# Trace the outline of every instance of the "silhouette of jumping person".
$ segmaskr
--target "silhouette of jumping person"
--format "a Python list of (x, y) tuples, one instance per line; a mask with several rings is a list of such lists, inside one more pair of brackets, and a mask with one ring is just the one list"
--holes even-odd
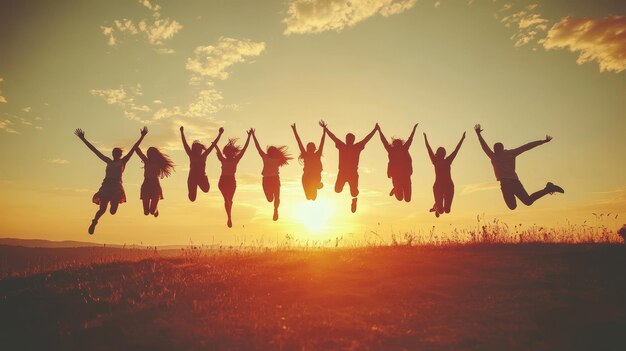
[(412, 163), (412, 159), (409, 152), (414, 136), (418, 124), (415, 124), (411, 133), (406, 142), (402, 139), (392, 138), (392, 142), (390, 145), (379, 126), (377, 128), (380, 135), (381, 141), (388, 154), (388, 159), (387, 176), (392, 179), (392, 183), (393, 187), (389, 195), (392, 196), (394, 195), (398, 201), (403, 201), (410, 202), (412, 191), (411, 176), (413, 172)]
[(133, 154), (138, 148), (148, 131), (146, 127), (140, 130), (141, 136), (128, 153), (122, 157), (123, 150), (117, 147), (112, 150), (113, 160), (105, 156), (98, 150), (85, 138), (85, 134), (83, 130), (79, 128), (75, 130), (74, 134), (80, 138), (85, 143), (89, 149), (97, 155), (100, 159), (106, 163), (105, 177), (100, 188), (92, 197), (92, 202), (100, 206), (94, 217), (91, 224), (88, 229), (88, 234), (93, 234), (99, 219), (106, 211), (109, 204), (111, 216), (115, 214), (120, 203), (127, 202), (122, 180), (122, 175), (126, 165)]
[(184, 134), (184, 128), (182, 125), (180, 128), (181, 137), (184, 148), (190, 160), (190, 168), (187, 181), (188, 189), (188, 197), (191, 202), (196, 200), (198, 186), (205, 194), (210, 190), (210, 184), (206, 172), (206, 159), (216, 145), (224, 131), (223, 127), (219, 129), (219, 134), (212, 143), (209, 148), (207, 148), (197, 140), (193, 142), (191, 148), (189, 147)]
[[(319, 145), (319, 149), (316, 150), (316, 146), (313, 142), (309, 142), (305, 149), (296, 129), (296, 125), (294, 122), (291, 126), (299, 147), (300, 153), (298, 159), (304, 166), (303, 170), (302, 183), (305, 194), (306, 200), (315, 200), (317, 196), (317, 191), (323, 187), (323, 183), (321, 181), (321, 173), (323, 169), (321, 160), (326, 134), (324, 129)], [(325, 129), (326, 124), (323, 120), (318, 123)]]
[(512, 210), (517, 207), (516, 197), (523, 203), (528, 206), (532, 205), (535, 201), (548, 194), (553, 194), (554, 192), (565, 193), (562, 188), (550, 182), (546, 184), (545, 188), (529, 195), (519, 180), (518, 176), (515, 171), (516, 161), (517, 156), (535, 147), (551, 141), (553, 138), (547, 135), (545, 139), (531, 142), (514, 149), (508, 150), (504, 148), (503, 144), (499, 142), (494, 144), (494, 150), (492, 151), (487, 144), (482, 136), (482, 130), (480, 124), (476, 124), (475, 130), (483, 150), (490, 159), (497, 179), (500, 183), (502, 193), (507, 206)]
[(263, 165), (262, 176), (263, 174), (262, 184), (265, 195), (268, 202), (274, 202), (274, 209), (273, 220), (278, 221), (278, 208), (280, 204), (280, 186), (279, 167), (286, 165), (291, 158), (287, 152), (287, 146), (268, 146), (265, 152), (263, 151), (256, 137), (254, 128), (251, 132), (255, 145), (263, 161)]
[(360, 154), (373, 136), (378, 128), (378, 122), (375, 127), (364, 139), (355, 144), (355, 136), (351, 133), (346, 134), (345, 143), (339, 139), (328, 129), (327, 125), (322, 126), (325, 131), (334, 142), (339, 152), (339, 169), (335, 186), (335, 191), (340, 194), (347, 182), (350, 187), (350, 192), (352, 197), (351, 210), (355, 214), (357, 207), (357, 197), (359, 193), (358, 186), (359, 175), (358, 172), (358, 166)]
[(436, 217), (438, 217), (444, 213), (450, 213), (452, 203), (454, 195), (454, 184), (451, 175), (451, 165), (459, 151), (466, 136), (465, 132), (454, 150), (450, 155), (446, 157), (446, 149), (440, 146), (434, 154), (428, 141), (426, 133), (423, 133), (426, 147), (431, 161), (435, 168), (436, 178), (433, 187), (433, 191), (435, 202), (429, 212), (434, 212)]
[(235, 175), (238, 164), (245, 152), (248, 146), (252, 132), (251, 128), (247, 133), (248, 135), (243, 148), (236, 145), (237, 139), (229, 139), (228, 143), (224, 146), (223, 151), (220, 151), (219, 146), (215, 147), (216, 151), (216, 155), (221, 164), (221, 175), (218, 184), (218, 186), (224, 198), (224, 204), (228, 219), (227, 224), (228, 228), (232, 228), (232, 219), (231, 214), (234, 195), (236, 188), (236, 180)]
[(159, 216), (158, 205), (159, 201), (163, 199), (163, 194), (159, 179), (169, 177), (174, 167), (172, 160), (165, 154), (155, 147), (149, 147), (145, 155), (138, 146), (135, 151), (144, 163), (144, 180), (141, 186), (140, 198), (143, 204), (144, 215), (152, 214), (155, 218)]

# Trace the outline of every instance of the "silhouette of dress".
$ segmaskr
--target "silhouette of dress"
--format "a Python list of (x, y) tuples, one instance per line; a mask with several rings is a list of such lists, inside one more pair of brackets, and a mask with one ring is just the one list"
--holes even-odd
[(122, 158), (118, 160), (112, 160), (107, 163), (105, 174), (105, 177), (99, 190), (93, 195), (92, 200), (93, 203), (100, 205), (101, 201), (108, 201), (116, 203), (126, 203), (126, 196), (122, 180), (122, 175), (125, 168), (125, 162)]

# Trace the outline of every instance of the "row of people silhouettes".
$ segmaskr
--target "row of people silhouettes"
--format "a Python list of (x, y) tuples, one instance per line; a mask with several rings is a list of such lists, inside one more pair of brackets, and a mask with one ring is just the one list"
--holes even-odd
[[(315, 200), (319, 189), (323, 187), (321, 173), (323, 169), (321, 160), (326, 134), (334, 141), (339, 153), (339, 161), (335, 192), (340, 193), (348, 182), (352, 198), (351, 211), (356, 213), (358, 194), (358, 169), (360, 154), (376, 132), (380, 135), (381, 141), (388, 154), (387, 176), (393, 181), (390, 196), (395, 196), (398, 201), (410, 202), (412, 192), (411, 177), (413, 170), (409, 151), (418, 125), (416, 124), (407, 140), (392, 138), (390, 144), (377, 123), (371, 132), (357, 143), (354, 134), (348, 133), (343, 142), (335, 136), (324, 121), (320, 121), (323, 132), (318, 148), (311, 142), (304, 147), (295, 124), (291, 126), (300, 151), (299, 158), (303, 166), (302, 184), (307, 200)], [(187, 143), (182, 125), (180, 129), (183, 146), (190, 160), (190, 169), (187, 182), (189, 201), (195, 201), (198, 187), (205, 193), (211, 188), (205, 170), (207, 157), (214, 148), (222, 169), (218, 186), (224, 198), (224, 205), (228, 219), (227, 226), (232, 228), (232, 209), (236, 183), (235, 175), (237, 167), (252, 138), (263, 161), (262, 184), (267, 201), (274, 203), (273, 221), (279, 220), (278, 210), (280, 203), (280, 184), (279, 168), (287, 164), (291, 159), (286, 146), (268, 146), (265, 151), (261, 148), (253, 128), (247, 131), (247, 138), (243, 147), (237, 146), (237, 139), (230, 139), (221, 151), (217, 144), (225, 130), (221, 127), (217, 136), (208, 148), (198, 141), (193, 141), (191, 148)], [(159, 179), (169, 176), (174, 168), (172, 160), (155, 147), (148, 148), (145, 156), (139, 147), (148, 131), (145, 126), (140, 132), (140, 138), (126, 155), (122, 157), (123, 151), (118, 146), (112, 150), (113, 160), (105, 156), (86, 140), (84, 131), (76, 128), (75, 133), (106, 165), (105, 178), (91, 201), (100, 206), (87, 232), (93, 234), (98, 221), (110, 204), (110, 213), (115, 214), (120, 203), (126, 202), (122, 179), (124, 167), (135, 151), (144, 163), (144, 179), (140, 193), (145, 215), (159, 216), (158, 203), (164, 197)], [(475, 129), (481, 146), (491, 161), (506, 204), (512, 210), (516, 208), (518, 199), (528, 206), (547, 194), (564, 193), (562, 188), (548, 181), (544, 189), (528, 195), (515, 172), (515, 158), (522, 153), (552, 140), (550, 136), (510, 150), (504, 149), (503, 143), (496, 143), (492, 151), (482, 136), (482, 127), (476, 124)], [(465, 138), (465, 132), (452, 153), (446, 157), (446, 149), (440, 146), (434, 153), (424, 132), (426, 149), (435, 169), (436, 178), (433, 187), (435, 202), (430, 210), (438, 217), (444, 213), (450, 213), (454, 192), (454, 185), (451, 175), (451, 165), (459, 151)]]

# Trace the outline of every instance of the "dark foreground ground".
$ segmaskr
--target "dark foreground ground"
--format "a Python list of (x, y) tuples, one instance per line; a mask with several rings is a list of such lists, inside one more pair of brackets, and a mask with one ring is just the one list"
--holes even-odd
[(322, 349), (371, 350), (626, 350), (626, 249), (617, 245), (485, 245), (450, 247), (392, 247), (312, 251), (286, 251), (255, 253), (229, 252), (200, 257), (189, 255), (183, 258), (148, 258), (134, 262), (116, 262), (36, 274), (26, 277), (8, 277), (0, 280), (0, 348), (4, 350), (44, 349), (83, 350), (184, 350), (188, 349), (261, 350), (318, 350)]

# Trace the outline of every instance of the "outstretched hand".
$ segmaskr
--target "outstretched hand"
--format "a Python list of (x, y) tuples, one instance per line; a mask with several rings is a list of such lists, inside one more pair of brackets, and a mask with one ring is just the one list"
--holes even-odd
[(180, 128), (180, 132), (184, 132), (184, 128), (182, 125)]
[(374, 129), (380, 131), (381, 130), (380, 127), (379, 123), (376, 123)]
[(319, 123), (319, 124), (322, 128), (327, 129), (327, 124), (324, 120), (320, 120)]
[(248, 130), (247, 131), (248, 136), (251, 136), (253, 134), (254, 130), (251, 128)]
[(466, 134), (465, 130), (462, 136), (462, 139), (465, 139), (466, 135)]
[(220, 135), (221, 134), (224, 132), (224, 128), (222, 127), (220, 127), (218, 131)]
[(295, 132), (296, 128), (296, 124), (294, 122), (291, 126), (291, 127)]
[(77, 128), (74, 132), (74, 134), (80, 138), (80, 139), (84, 139), (85, 134), (83, 130), (81, 128)]
[(250, 134), (254, 136), (255, 134), (255, 129), (253, 128), (251, 128), (249, 132)]
[(476, 124), (474, 128), (477, 134), (479, 134), (484, 130), (482, 129), (480, 124)]
[[(140, 131), (141, 136), (145, 136), (148, 132), (148, 130), (146, 126), (144, 126)], [(181, 130), (182, 132), (182, 128), (181, 126)]]
[(546, 135), (544, 142), (546, 143), (551, 141), (553, 139), (550, 135)]

